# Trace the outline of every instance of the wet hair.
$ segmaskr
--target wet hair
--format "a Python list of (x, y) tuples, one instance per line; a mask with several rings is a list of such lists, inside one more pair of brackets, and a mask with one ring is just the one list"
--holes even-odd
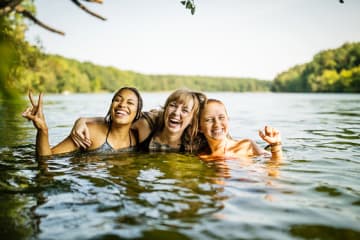
[(187, 89), (178, 89), (171, 94), (167, 99), (164, 106), (160, 116), (159, 117), (158, 127), (157, 130), (162, 131), (165, 126), (165, 112), (170, 103), (175, 101), (181, 103), (185, 104), (191, 101), (192, 99), (193, 103), (193, 107), (191, 111), (192, 113), (192, 118), (191, 122), (184, 131), (181, 141), (184, 146), (186, 151), (192, 152), (194, 149), (194, 141), (198, 133), (199, 125), (199, 116), (200, 106), (205, 102), (207, 98), (205, 94), (199, 92), (191, 91)]
[[(139, 92), (136, 88), (132, 87), (123, 87), (119, 89), (113, 96), (111, 103), (113, 103), (117, 95), (123, 91), (124, 90), (128, 90), (133, 92), (137, 97), (138, 102), (137, 107), (136, 115), (133, 121), (131, 122), (134, 122), (138, 120), (141, 116), (142, 109), (143, 105), (143, 101), (141, 96)], [(108, 111), (108, 112), (105, 117), (105, 122), (110, 125), (111, 125), (112, 121), (111, 116), (111, 104)]]
[[(211, 152), (210, 148), (206, 139), (206, 138), (203, 133), (199, 132), (198, 135), (198, 151), (203, 153), (210, 154)], [(226, 116), (228, 117), (228, 114), (225, 105), (221, 100), (215, 99), (209, 98), (211, 99), (206, 99), (201, 106), (199, 113), (199, 129), (200, 127), (201, 116), (207, 104), (212, 103), (216, 103), (221, 104), (224, 108)], [(229, 132), (227, 135), (228, 138), (233, 139)]]

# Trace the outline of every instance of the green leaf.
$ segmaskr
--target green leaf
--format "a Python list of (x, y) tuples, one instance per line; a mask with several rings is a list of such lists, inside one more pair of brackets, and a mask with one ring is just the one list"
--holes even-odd
[(187, 9), (191, 9), (192, 7), (192, 5), (190, 1), (187, 1), (186, 3), (186, 7)]

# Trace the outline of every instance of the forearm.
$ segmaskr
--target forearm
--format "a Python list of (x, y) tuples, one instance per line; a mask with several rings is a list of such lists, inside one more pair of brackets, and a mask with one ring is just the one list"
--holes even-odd
[(282, 147), (281, 143), (277, 143), (279, 144), (270, 145), (271, 156), (271, 160), (277, 160), (275, 161), (281, 160), (283, 156)]
[(47, 156), (52, 155), (52, 152), (50, 147), (48, 134), (48, 130), (47, 128), (45, 129), (38, 129), (36, 139), (36, 152), (37, 156)]

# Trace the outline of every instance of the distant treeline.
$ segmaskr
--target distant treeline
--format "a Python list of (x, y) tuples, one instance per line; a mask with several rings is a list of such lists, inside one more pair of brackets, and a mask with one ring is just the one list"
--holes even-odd
[(271, 88), (272, 91), (281, 92), (353, 92), (360, 93), (360, 43), (346, 43), (339, 48), (323, 51), (322, 51), (314, 56), (311, 62), (295, 66), (286, 71), (281, 73), (275, 78)]
[(164, 91), (173, 90), (179, 88), (188, 88), (201, 91), (234, 91), (238, 92), (251, 91), (269, 91), (271, 86), (271, 81), (259, 80), (251, 78), (237, 78), (217, 77), (195, 76), (159, 75), (147, 75), (134, 72), (120, 70), (114, 67), (107, 67), (101, 66), (88, 62), (81, 62), (56, 55), (44, 55), (38, 59), (35, 67), (26, 69), (20, 82), (24, 89), (30, 87), (35, 90), (55, 93), (70, 92), (85, 92), (114, 91), (119, 88), (126, 85), (135, 86), (140, 90), (145, 91)]
[(135, 86), (142, 91), (167, 91), (179, 88), (188, 88), (200, 91), (224, 91), (245, 92), (264, 91), (285, 92), (360, 92), (360, 43), (346, 43), (339, 48), (322, 51), (315, 55), (311, 62), (295, 66), (286, 71), (281, 73), (275, 77), (274, 81), (259, 80), (252, 78), (240, 78), (193, 76), (167, 75), (147, 75), (131, 71), (120, 70), (114, 67), (106, 67), (97, 65), (90, 62), (82, 62), (56, 55), (44, 55), (38, 54), (36, 64), (28, 68), (23, 69), (22, 78), (19, 80), (21, 89), (28, 89), (29, 87), (35, 90), (55, 93), (70, 92), (85, 92), (114, 91), (123, 86)]

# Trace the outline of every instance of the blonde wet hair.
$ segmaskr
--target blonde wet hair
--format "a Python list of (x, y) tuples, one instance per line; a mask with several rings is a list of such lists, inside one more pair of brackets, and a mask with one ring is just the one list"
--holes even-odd
[(173, 92), (167, 99), (164, 106), (160, 116), (159, 115), (158, 130), (161, 131), (164, 129), (165, 125), (164, 113), (169, 104), (174, 101), (178, 103), (185, 104), (189, 103), (192, 99), (193, 103), (193, 107), (191, 111), (192, 115), (192, 119), (190, 124), (186, 128), (183, 133), (181, 141), (185, 151), (193, 152), (194, 148), (194, 142), (199, 130), (199, 114), (201, 106), (207, 99), (206, 95), (200, 92), (197, 92), (186, 89), (178, 89)]

